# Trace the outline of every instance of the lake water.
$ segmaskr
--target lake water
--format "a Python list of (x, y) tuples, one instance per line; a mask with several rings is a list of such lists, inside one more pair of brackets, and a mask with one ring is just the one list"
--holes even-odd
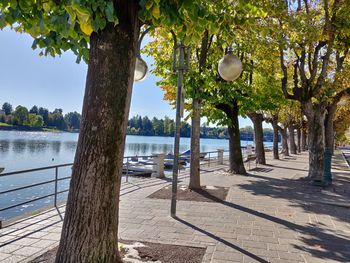
[[(74, 158), (78, 138), (78, 134), (74, 133), (25, 132), (11, 131), (0, 131), (0, 166), (5, 168), (5, 172), (9, 172), (68, 163), (72, 163)], [(126, 139), (125, 156), (144, 155), (150, 155), (153, 153), (164, 153), (173, 152), (174, 137), (156, 137), (134, 136), (129, 135)], [(54, 169), (41, 171), (3, 177), (0, 177), (0, 192), (27, 185), (54, 179), (55, 175)], [(45, 195), (54, 191), (54, 183), (42, 185), (33, 188), (5, 194), (0, 194), (0, 209), (21, 202)], [(49, 197), (33, 203), (26, 204), (20, 207), (0, 212), (0, 220), (7, 219), (40, 208), (53, 202), (53, 198)], [(222, 139), (201, 139), (201, 152), (215, 151), (219, 149), (229, 150), (228, 140)], [(180, 152), (190, 149), (190, 138), (181, 138)], [(59, 168), (59, 179), (70, 175), (71, 167)], [(69, 180), (59, 181), (58, 190), (63, 190), (68, 188)], [(67, 194), (60, 194), (58, 200), (61, 201), (65, 200)], [(242, 147), (253, 142), (242, 141)], [(266, 143), (268, 146), (272, 143)]]

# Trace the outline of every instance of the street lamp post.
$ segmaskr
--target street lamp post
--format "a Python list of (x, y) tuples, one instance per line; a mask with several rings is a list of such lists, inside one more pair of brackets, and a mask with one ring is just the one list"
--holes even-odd
[[(172, 185), (171, 208), (171, 217), (176, 217), (177, 188), (178, 181), (179, 161), (179, 149), (180, 145), (181, 125), (181, 119), (183, 116), (183, 77), (184, 73), (189, 67), (189, 48), (185, 47), (182, 41), (177, 46), (176, 36), (172, 32), (174, 40), (174, 53), (173, 70), (178, 72), (177, 85), (176, 110), (176, 114), (174, 146), (174, 152), (173, 175)], [(177, 59), (177, 51), (179, 52), (178, 65), (176, 65)], [(185, 51), (187, 48), (187, 58), (185, 63)]]

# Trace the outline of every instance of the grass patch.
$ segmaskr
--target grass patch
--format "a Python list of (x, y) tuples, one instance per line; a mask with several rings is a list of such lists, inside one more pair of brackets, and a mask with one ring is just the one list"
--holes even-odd
[(8, 127), (12, 126), (14, 126), (6, 123), (0, 122), (0, 126)]
[(42, 131), (48, 132), (59, 133), (60, 131), (60, 130), (53, 128), (43, 128)]

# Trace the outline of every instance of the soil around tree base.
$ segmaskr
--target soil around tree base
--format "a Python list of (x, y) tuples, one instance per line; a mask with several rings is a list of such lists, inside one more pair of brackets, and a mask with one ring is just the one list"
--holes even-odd
[[(198, 263), (202, 262), (203, 257), (205, 253), (205, 248), (194, 247), (174, 245), (164, 244), (158, 243), (142, 242), (137, 242), (145, 245), (140, 247), (136, 246), (135, 249), (137, 250), (139, 258), (135, 258), (138, 260), (132, 262), (156, 262), (154, 261), (165, 263)], [(31, 263), (54, 263), (58, 247), (52, 249), (40, 256), (29, 262)], [(128, 254), (125, 248), (120, 253), (123, 258), (123, 262), (131, 262), (124, 257)], [(126, 245), (131, 245), (136, 242), (130, 241), (126, 241), (122, 240), (119, 242)], [(132, 257), (128, 257), (131, 261), (136, 259)]]
[[(229, 188), (224, 187), (212, 186), (202, 186), (201, 189), (195, 190), (191, 190), (185, 185), (178, 185), (177, 200), (193, 201), (202, 202), (221, 202), (225, 201)], [(172, 190), (171, 186), (167, 186), (159, 190), (148, 196), (148, 198), (163, 199), (171, 199), (172, 194)]]

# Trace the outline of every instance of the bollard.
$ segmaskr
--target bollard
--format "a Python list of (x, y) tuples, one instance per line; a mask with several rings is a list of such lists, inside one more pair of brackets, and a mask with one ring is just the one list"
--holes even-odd
[(161, 153), (162, 154), (153, 154), (153, 161), (155, 164), (153, 169), (155, 172), (155, 176), (159, 178), (164, 178), (164, 162), (165, 154)]
[(325, 148), (324, 155), (324, 173), (323, 182), (324, 186), (328, 186), (332, 184), (331, 164), (332, 162), (332, 152), (330, 148)]
[(224, 160), (223, 156), (224, 154), (224, 150), (222, 149), (217, 149), (218, 153), (218, 164), (223, 165), (224, 164)]

